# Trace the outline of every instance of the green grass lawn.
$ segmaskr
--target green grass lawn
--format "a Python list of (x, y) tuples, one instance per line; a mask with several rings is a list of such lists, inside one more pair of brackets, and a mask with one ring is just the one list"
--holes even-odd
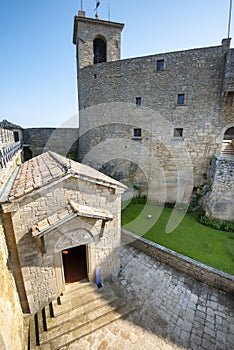
[[(220, 270), (234, 275), (234, 233), (230, 233), (213, 229), (199, 223), (195, 217), (186, 214), (180, 224), (170, 233), (166, 233), (166, 227), (173, 210), (156, 206), (137, 204), (132, 204), (122, 211), (122, 226), (123, 228), (170, 249), (208, 265)], [(174, 221), (179, 220), (181, 213), (174, 210), (173, 213), (175, 214)], [(152, 215), (151, 220), (147, 219), (148, 214)]]

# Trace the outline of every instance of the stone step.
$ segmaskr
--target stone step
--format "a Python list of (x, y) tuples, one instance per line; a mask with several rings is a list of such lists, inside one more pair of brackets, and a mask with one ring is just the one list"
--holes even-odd
[(59, 298), (61, 303), (62, 304), (58, 304), (57, 301), (53, 301), (52, 305), (53, 307), (53, 312), (55, 317), (62, 315), (70, 311), (71, 310), (76, 309), (87, 303), (91, 302), (97, 299), (103, 298), (105, 299), (106, 298), (110, 299), (111, 297), (115, 300), (115, 295), (113, 291), (110, 287), (105, 286), (105, 288), (100, 289), (86, 288), (82, 288), (82, 292), (80, 291), (74, 291), (73, 293), (65, 294)]
[(82, 315), (97, 308), (106, 304), (108, 304), (117, 300), (117, 297), (113, 295), (113, 293), (106, 292), (104, 295), (104, 293), (97, 298), (95, 295), (89, 294), (85, 300), (78, 300), (77, 304), (72, 306), (72, 304), (70, 310), (65, 311), (61, 312), (54, 318), (47, 317), (47, 329), (49, 330), (77, 316)]
[(228, 157), (234, 156), (234, 152), (222, 152), (221, 155), (224, 156), (230, 156)]
[(88, 324), (98, 318), (109, 313), (122, 306), (126, 304), (125, 303), (123, 299), (119, 299), (112, 302), (106, 303), (101, 303), (96, 309), (92, 309), (86, 312), (87, 313), (82, 313), (70, 319), (65, 322), (60, 323), (58, 326), (51, 329), (46, 332), (43, 332), (40, 336), (40, 343), (42, 344), (50, 341), (59, 336), (65, 335), (64, 336), (72, 330), (80, 327), (85, 324)]
[(87, 281), (82, 283), (78, 282), (73, 283), (65, 285), (65, 290), (63, 291), (62, 296), (70, 295), (71, 294), (78, 293), (82, 294), (85, 293), (86, 290), (96, 290), (97, 288), (96, 284), (95, 284), (91, 282), (87, 282)]
[(57, 350), (61, 348), (80, 339), (85, 336), (109, 324), (122, 317), (126, 316), (135, 310), (134, 306), (130, 302), (127, 306), (126, 304), (122, 305), (121, 303), (118, 305), (116, 304), (115, 308), (106, 312), (106, 313), (99, 316), (96, 314), (96, 319), (91, 319), (87, 318), (85, 323), (78, 325), (73, 326), (73, 328), (67, 328), (63, 329), (63, 333), (51, 339), (47, 342), (43, 344), (38, 347), (42, 350)]
[[(89, 283), (79, 288), (79, 287), (71, 291), (64, 291), (62, 295), (60, 297), (61, 303), (65, 303), (66, 302), (72, 298), (78, 298), (83, 296), (91, 292), (91, 293), (95, 293), (99, 291), (99, 290), (95, 284), (89, 284)], [(104, 289), (103, 287), (102, 290)]]
[(222, 148), (221, 155), (234, 155), (234, 149), (231, 142), (229, 141), (225, 141), (227, 142), (223, 142)]
[(102, 284), (102, 288), (98, 288), (97, 285), (91, 282), (79, 283), (81, 282), (74, 283), (67, 285), (65, 290), (60, 297), (62, 302), (67, 300), (65, 299), (69, 299), (71, 295), (75, 296), (80, 296), (85, 294), (88, 292), (97, 292), (99, 293), (106, 289), (110, 289), (111, 288), (108, 282), (106, 281)]
[(232, 146), (226, 146), (226, 147), (222, 149), (222, 153), (226, 152), (230, 153), (234, 153), (232, 152), (234, 151)]
[(229, 157), (234, 156), (234, 152), (222, 152), (221, 155), (224, 156), (228, 156)]
[(81, 290), (81, 289), (86, 287), (87, 286), (91, 286), (95, 287), (96, 285), (92, 282), (90, 282), (87, 279), (77, 282), (70, 283), (65, 285), (65, 292), (63, 293), (67, 293), (72, 292), (77, 289)]

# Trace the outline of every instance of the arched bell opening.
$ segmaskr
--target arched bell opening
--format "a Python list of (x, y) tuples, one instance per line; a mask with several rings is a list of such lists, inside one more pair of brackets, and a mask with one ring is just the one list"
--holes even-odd
[(107, 46), (106, 41), (104, 37), (96, 37), (93, 42), (93, 52), (94, 64), (105, 62), (107, 61)]

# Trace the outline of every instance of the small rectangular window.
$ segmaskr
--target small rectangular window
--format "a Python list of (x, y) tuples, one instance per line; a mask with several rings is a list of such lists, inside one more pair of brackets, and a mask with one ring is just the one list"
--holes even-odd
[(164, 60), (157, 60), (157, 71), (163, 71), (164, 69)]
[(183, 105), (185, 102), (185, 94), (178, 94), (177, 100), (177, 104), (179, 105)]
[(141, 97), (136, 97), (136, 106), (141, 106), (142, 105), (142, 101)]
[(141, 128), (134, 128), (134, 137), (141, 137), (142, 136), (141, 133)]
[(175, 128), (174, 131), (174, 137), (183, 137), (183, 128)]

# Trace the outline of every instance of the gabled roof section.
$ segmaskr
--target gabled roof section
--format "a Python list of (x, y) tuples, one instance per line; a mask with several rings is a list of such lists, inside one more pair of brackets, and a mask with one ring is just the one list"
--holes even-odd
[(64, 208), (63, 208), (52, 215), (39, 222), (31, 228), (32, 235), (35, 237), (40, 237), (74, 218), (78, 216), (99, 220), (109, 221), (113, 220), (113, 214), (109, 211), (105, 209), (94, 208), (92, 207), (81, 205), (71, 200), (70, 200), (68, 205)]
[(109, 211), (105, 209), (98, 209), (84, 205), (81, 205), (71, 200), (69, 202), (71, 207), (73, 210), (77, 215), (78, 216), (82, 216), (96, 219), (100, 219), (105, 221), (109, 221), (113, 220), (113, 214)]
[(108, 187), (126, 189), (126, 186), (115, 180), (86, 165), (79, 163), (57, 154), (49, 151), (31, 159), (20, 166), (19, 171), (15, 179), (9, 194), (9, 200), (12, 201), (16, 200), (36, 190), (53, 183), (53, 182), (63, 178), (74, 177), (90, 182), (102, 185)]

